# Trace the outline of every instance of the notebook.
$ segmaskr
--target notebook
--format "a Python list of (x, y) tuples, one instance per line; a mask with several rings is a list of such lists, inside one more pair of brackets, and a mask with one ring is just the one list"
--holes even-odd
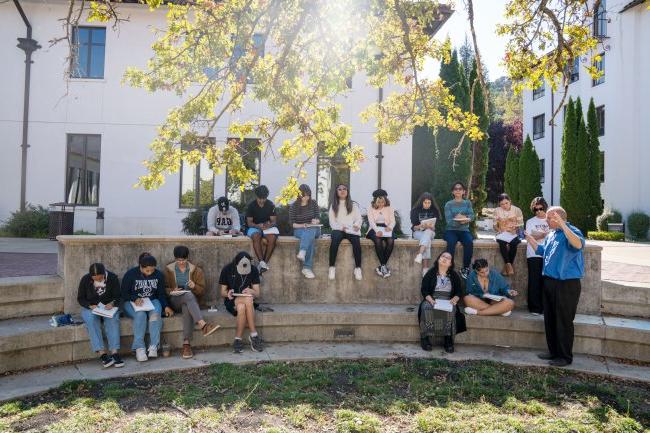
[(120, 308), (114, 307), (110, 309), (106, 309), (104, 304), (103, 303), (99, 303), (96, 307), (96, 308), (92, 310), (92, 313), (96, 315), (109, 318), (113, 318), (119, 309)]
[(136, 302), (131, 301), (131, 304), (136, 312), (143, 311), (145, 312), (155, 310), (154, 306), (149, 298), (141, 298), (143, 301), (142, 305), (139, 306), (134, 303)]

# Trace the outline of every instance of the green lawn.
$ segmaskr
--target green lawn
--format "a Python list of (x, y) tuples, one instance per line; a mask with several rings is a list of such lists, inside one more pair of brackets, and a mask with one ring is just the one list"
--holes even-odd
[(218, 364), (206, 368), (98, 382), (90, 381), (68, 383), (53, 391), (0, 405), (0, 431), (97, 432), (323, 432), (416, 432), (421, 433), (464, 432), (579, 433), (606, 432), (617, 433), (650, 432), (650, 386), (643, 383), (611, 379), (559, 370), (517, 367), (485, 361), (449, 362), (444, 360), (400, 359), (383, 361), (326, 361), (307, 363), (262, 363), (245, 366)]

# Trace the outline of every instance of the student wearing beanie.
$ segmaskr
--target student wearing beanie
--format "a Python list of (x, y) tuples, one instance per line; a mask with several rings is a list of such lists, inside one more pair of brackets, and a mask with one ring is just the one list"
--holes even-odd
[(389, 278), (391, 274), (388, 263), (394, 247), (394, 241), (395, 237), (394, 230), (396, 222), (394, 209), (390, 206), (390, 202), (387, 196), (387, 192), (382, 189), (378, 189), (372, 193), (373, 198), (367, 216), (368, 217), (369, 229), (366, 237), (374, 242), (375, 250), (380, 264), (376, 269), (376, 273), (383, 278)]

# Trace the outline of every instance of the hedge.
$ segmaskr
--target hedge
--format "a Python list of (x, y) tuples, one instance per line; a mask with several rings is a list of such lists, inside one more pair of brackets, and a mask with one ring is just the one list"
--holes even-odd
[(588, 231), (587, 238), (591, 240), (617, 241), (625, 241), (625, 234), (621, 232), (616, 232), (594, 231)]

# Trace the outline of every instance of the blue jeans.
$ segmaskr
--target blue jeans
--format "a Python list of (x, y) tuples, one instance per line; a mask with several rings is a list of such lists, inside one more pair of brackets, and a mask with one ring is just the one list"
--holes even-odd
[(133, 329), (134, 337), (132, 347), (132, 351), (141, 348), (146, 348), (144, 339), (147, 328), (147, 319), (148, 321), (148, 328), (150, 339), (150, 346), (154, 346), (158, 347), (160, 342), (160, 335), (163, 324), (162, 321), (162, 309), (158, 299), (150, 299), (154, 306), (154, 310), (146, 312), (136, 312), (130, 302), (126, 301), (124, 304), (124, 312), (133, 319)]
[(104, 328), (108, 342), (109, 351), (116, 351), (120, 349), (120, 320), (118, 312), (111, 318), (104, 317), (93, 314), (92, 310), (82, 307), (81, 310), (81, 316), (86, 325), (91, 347), (94, 352), (103, 351), (105, 348), (102, 330), (102, 320), (104, 324)]
[(469, 268), (470, 266), (473, 253), (473, 239), (472, 235), (469, 231), (451, 230), (446, 230), (444, 234), (444, 238), (447, 243), (447, 247), (446, 251), (450, 253), (453, 258), (457, 242), (461, 242), (463, 246), (463, 268)]
[(313, 263), (313, 259), (315, 247), (315, 239), (320, 236), (320, 227), (309, 227), (305, 228), (294, 228), (294, 236), (300, 239), (299, 250), (305, 250), (306, 252), (304, 264), (304, 268), (312, 269)]

